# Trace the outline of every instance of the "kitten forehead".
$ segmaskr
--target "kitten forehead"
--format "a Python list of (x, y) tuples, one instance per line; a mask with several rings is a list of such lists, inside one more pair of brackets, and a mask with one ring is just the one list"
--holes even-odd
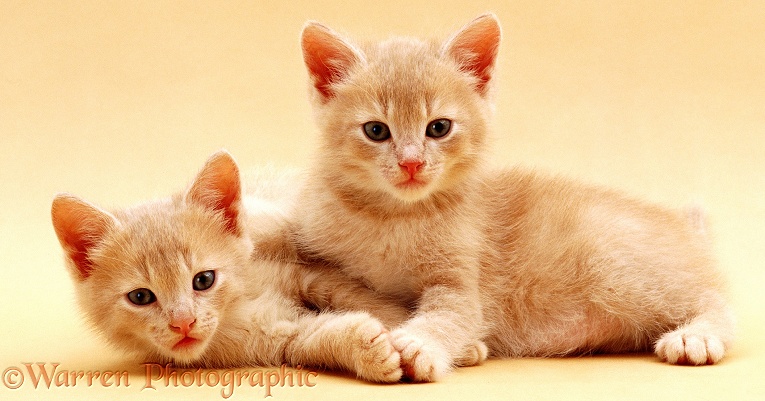
[[(354, 85), (363, 88), (363, 92), (372, 97), (375, 104), (375, 111), (389, 119), (390, 123), (397, 123), (403, 126), (414, 124), (418, 127), (422, 124), (422, 119), (434, 117), (434, 113), (439, 112), (443, 104), (453, 102), (462, 97), (471, 95), (471, 82), (469, 77), (461, 73), (453, 61), (440, 55), (437, 43), (408, 38), (393, 38), (375, 45), (369, 45), (364, 49), (368, 56), (365, 72), (360, 72)], [(463, 80), (462, 91), (455, 83)]]
[(217, 242), (223, 237), (223, 223), (215, 224), (215, 216), (203, 210), (163, 201), (148, 204), (114, 213), (122, 223), (120, 229), (115, 231), (106, 239), (103, 250), (94, 256), (101, 266), (104, 275), (115, 277), (121, 277), (126, 286), (141, 287), (149, 287), (153, 291), (166, 291), (171, 292), (181, 288), (191, 288), (191, 279), (198, 270), (204, 268), (195, 255), (207, 249), (224, 248), (225, 244)]
[[(436, 56), (440, 53), (439, 44), (434, 41), (428, 41), (418, 38), (401, 36), (393, 37), (386, 40), (374, 42), (369, 42), (361, 47), (368, 55), (391, 54), (407, 54), (405, 53), (415, 54), (419, 56), (426, 55)], [(374, 62), (374, 59), (371, 60), (367, 59), (368, 62)]]
[(366, 49), (368, 58), (366, 67), (378, 77), (387, 87), (400, 93), (401, 89), (411, 93), (421, 93), (423, 89), (408, 85), (410, 80), (416, 79), (422, 82), (427, 82), (427, 78), (432, 76), (438, 66), (438, 53), (435, 45), (430, 45), (426, 42), (403, 38), (394, 38), (375, 46), (371, 46)]
[(164, 255), (163, 261), (157, 261), (156, 265), (151, 266), (147, 263), (144, 267), (148, 270), (149, 276), (149, 283), (153, 286), (152, 290), (159, 296), (170, 294), (181, 295), (192, 291), (192, 285), (191, 285), (193, 274), (192, 269), (192, 265), (189, 261), (189, 255), (184, 253), (178, 253), (174, 255), (170, 254)]

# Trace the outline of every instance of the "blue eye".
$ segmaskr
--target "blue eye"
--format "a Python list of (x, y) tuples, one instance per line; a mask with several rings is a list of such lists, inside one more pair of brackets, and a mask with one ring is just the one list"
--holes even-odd
[(447, 119), (437, 119), (429, 123), (426, 132), (426, 136), (434, 138), (441, 138), (449, 134), (451, 127), (451, 121)]
[(193, 289), (197, 291), (201, 291), (209, 289), (213, 284), (215, 280), (215, 272), (211, 270), (205, 271), (198, 273), (194, 276), (193, 283)]
[(368, 138), (374, 141), (379, 142), (385, 141), (391, 137), (390, 131), (388, 126), (381, 122), (376, 121), (372, 121), (364, 124), (363, 128), (365, 133)]
[(151, 290), (144, 288), (140, 288), (132, 291), (127, 294), (128, 299), (134, 304), (141, 306), (150, 304), (156, 301), (156, 297)]

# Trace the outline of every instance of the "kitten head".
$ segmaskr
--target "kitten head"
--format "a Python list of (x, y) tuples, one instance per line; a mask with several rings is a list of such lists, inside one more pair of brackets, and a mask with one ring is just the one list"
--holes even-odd
[(212, 156), (186, 192), (171, 199), (147, 203), (136, 207), (111, 213), (71, 195), (61, 194), (54, 199), (52, 207), (53, 226), (65, 253), (67, 265), (74, 281), (79, 303), (92, 325), (112, 343), (125, 350), (136, 352), (146, 357), (186, 364), (202, 359), (222, 321), (243, 289), (240, 277), (244, 274), (253, 247), (242, 226), (241, 192), (238, 169), (231, 156), (222, 151)]
[(442, 43), (404, 38), (395, 38), (376, 43), (356, 45), (325, 26), (315, 23), (308, 23), (301, 34), (304, 59), (311, 81), (312, 102), (322, 133), (321, 172), (327, 184), (356, 193), (384, 193), (400, 201), (411, 202), (423, 199), (433, 193), (454, 187), (474, 171), (481, 159), (491, 107), (490, 95), (493, 73), (501, 34), (497, 18), (490, 14), (475, 19)]

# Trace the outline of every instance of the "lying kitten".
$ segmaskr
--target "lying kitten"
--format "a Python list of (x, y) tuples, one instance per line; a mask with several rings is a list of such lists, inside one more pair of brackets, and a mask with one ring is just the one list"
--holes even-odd
[(306, 307), (343, 309), (349, 305), (358, 310), (372, 310), (393, 325), (405, 319), (408, 312), (333, 269), (303, 266), (258, 258), (259, 238), (279, 227), (283, 218), (281, 206), (268, 198), (243, 197), (237, 165), (227, 153), (221, 152), (212, 156), (186, 192), (165, 200), (146, 203), (130, 209), (108, 212), (68, 194), (60, 194), (53, 201), (52, 218), (55, 231), (66, 255), (67, 265), (74, 281), (79, 303), (92, 325), (117, 347), (138, 354), (147, 360), (184, 366), (217, 368), (282, 364), (319, 366), (354, 371), (360, 378), (382, 382), (395, 382), (401, 378), (400, 359), (383, 324), (365, 312), (315, 312)]
[(304, 58), (310, 77), (312, 103), (321, 132), (318, 160), (301, 199), (295, 241), (304, 259), (325, 259), (379, 291), (401, 299), (417, 309), (415, 315), (392, 334), (407, 376), (419, 381), (438, 380), (454, 366), (478, 363), (489, 353), (497, 357), (542, 356), (645, 350), (653, 346), (658, 356), (670, 363), (704, 364), (718, 362), (732, 342), (733, 323), (701, 220), (639, 201), (613, 191), (518, 169), (495, 171), (483, 165), (490, 114), (493, 72), (501, 34), (496, 17), (484, 14), (443, 42), (398, 38), (369, 43), (356, 43), (317, 23), (308, 23), (301, 34)]

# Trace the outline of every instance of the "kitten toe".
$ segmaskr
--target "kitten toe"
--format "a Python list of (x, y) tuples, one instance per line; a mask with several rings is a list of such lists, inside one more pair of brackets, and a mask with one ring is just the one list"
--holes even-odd
[(488, 355), (488, 349), (483, 341), (479, 340), (467, 347), (463, 355), (455, 360), (455, 365), (462, 367), (476, 366), (481, 364), (487, 359)]
[(725, 353), (725, 344), (718, 338), (716, 337), (706, 338), (707, 361), (706, 364), (714, 364), (719, 362), (723, 357)]
[(403, 377), (403, 371), (401, 367), (401, 360), (399, 352), (394, 348), (390, 333), (385, 328), (379, 321), (370, 318), (357, 328), (358, 338), (359, 354), (356, 360), (356, 372), (359, 377), (371, 381), (388, 383), (397, 382)]
[(402, 329), (398, 329), (392, 333), (394, 347), (398, 350), (401, 356), (401, 364), (404, 374), (404, 376), (416, 382), (431, 382), (439, 380), (451, 370), (451, 365), (448, 356), (432, 345), (426, 344), (419, 338)]
[(694, 365), (715, 364), (723, 358), (725, 351), (725, 345), (718, 336), (691, 333), (681, 329), (666, 334), (656, 343), (656, 354), (669, 364)]

